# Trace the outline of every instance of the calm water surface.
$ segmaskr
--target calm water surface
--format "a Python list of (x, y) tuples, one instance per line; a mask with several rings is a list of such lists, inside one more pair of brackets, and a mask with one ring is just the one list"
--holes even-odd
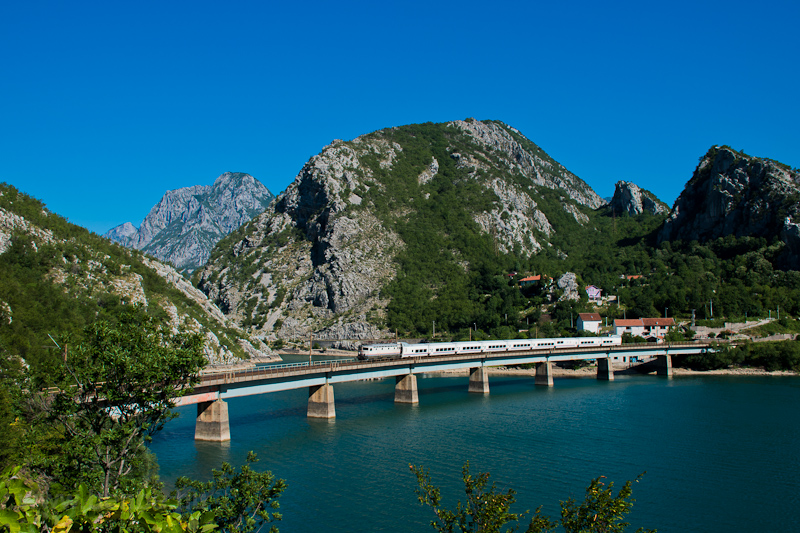
[(158, 455), (162, 478), (170, 485), (179, 474), (206, 480), (222, 461), (242, 464), (249, 449), (259, 454), (259, 467), (287, 480), (289, 487), (280, 499), (284, 520), (278, 524), (281, 532), (430, 531), (431, 512), (417, 503), (409, 464), (424, 465), (443, 490), (448, 505), (463, 495), (460, 475), (462, 465), (469, 460), (473, 471), (489, 471), (499, 487), (517, 490), (517, 512), (543, 505), (546, 513), (557, 517), (559, 501), (571, 496), (581, 498), (590, 479), (602, 475), (619, 485), (647, 470), (643, 480), (634, 487), (635, 506), (629, 520), (635, 526), (655, 527), (661, 532), (800, 531), (800, 378), (718, 376), (659, 378), (651, 376), (619, 377), (611, 383), (590, 379), (556, 379), (554, 388), (535, 387), (532, 377), (490, 377), (490, 396), (467, 394), (467, 377), (419, 376), (419, 406), (393, 404), (394, 379), (335, 385), (336, 419), (332, 421), (306, 419), (307, 389), (229, 400), (232, 441), (221, 445), (193, 441), (195, 406), (188, 406), (155, 438), (151, 448)]

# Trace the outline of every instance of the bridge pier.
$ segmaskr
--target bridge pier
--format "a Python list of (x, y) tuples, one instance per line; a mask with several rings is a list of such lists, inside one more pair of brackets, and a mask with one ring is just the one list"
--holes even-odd
[(610, 357), (607, 358), (597, 359), (597, 379), (600, 380), (610, 381), (614, 380), (614, 373), (613, 368), (612, 361)]
[(662, 376), (672, 377), (673, 374), (672, 369), (672, 360), (671, 355), (658, 355), (656, 361), (657, 375)]
[(470, 375), (468, 392), (470, 393), (489, 394), (489, 389), (488, 374), (484, 367), (478, 367), (470, 369)]
[(309, 387), (309, 395), (307, 417), (312, 418), (335, 418), (334, 390), (331, 384), (327, 384), (313, 386)]
[(395, 396), (394, 403), (418, 404), (418, 395), (417, 380), (416, 376), (412, 374), (408, 374), (408, 375), (396, 377)]
[(219, 442), (231, 441), (230, 434), (228, 411), (227, 403), (221, 400), (203, 402), (197, 403), (197, 411), (195, 440)]
[(544, 386), (553, 387), (554, 386), (552, 370), (552, 364), (549, 360), (544, 362), (538, 363), (536, 365), (535, 381), (535, 385), (540, 385)]

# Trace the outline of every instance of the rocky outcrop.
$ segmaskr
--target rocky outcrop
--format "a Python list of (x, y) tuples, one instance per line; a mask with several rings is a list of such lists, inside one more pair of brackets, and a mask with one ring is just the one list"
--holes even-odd
[[(207, 265), (196, 274), (197, 286), (233, 320), (260, 335), (274, 335), (281, 338), (305, 338), (310, 332), (328, 339), (378, 338), (388, 302), (383, 290), (403, 268), (395, 259), (408, 245), (402, 236), (405, 225), (447, 190), (459, 190), (457, 205), (475, 224), (475, 230), (491, 237), (497, 252), (532, 254), (545, 247), (558, 229), (549, 218), (565, 219), (564, 210), (576, 227), (589, 221), (583, 210), (590, 211), (604, 203), (591, 188), (514, 129), (499, 122), (469, 120), (385, 129), (347, 141), (336, 140), (307, 162), (293, 182), (262, 215), (218, 244)], [(433, 249), (465, 272), (471, 268), (456, 249), (444, 251)], [(435, 230), (448, 232), (444, 226)]]
[(648, 191), (642, 189), (630, 182), (622, 181), (617, 181), (615, 188), (615, 193), (609, 204), (614, 213), (620, 214), (627, 213), (628, 215), (635, 216), (644, 213), (655, 215), (663, 214), (669, 212), (669, 207)]
[(556, 287), (563, 292), (558, 301), (576, 301), (580, 299), (579, 288), (576, 274), (572, 272), (567, 272), (556, 280)]
[(206, 262), (213, 246), (223, 237), (263, 211), (275, 197), (260, 182), (248, 174), (227, 172), (223, 174), (210, 186), (195, 186), (168, 191), (146, 217), (138, 229), (128, 222), (114, 228), (103, 236), (128, 247), (142, 250), (161, 260), (170, 262), (180, 270), (191, 272)]
[(749, 236), (781, 239), (786, 246), (778, 262), (787, 268), (796, 269), (800, 267), (800, 233), (796, 225), (800, 222), (800, 174), (787, 166), (768, 159), (749, 156), (726, 147), (715, 146), (702, 158), (690, 181), (676, 201), (658, 236), (659, 242), (678, 240), (702, 242), (730, 235), (738, 237)]

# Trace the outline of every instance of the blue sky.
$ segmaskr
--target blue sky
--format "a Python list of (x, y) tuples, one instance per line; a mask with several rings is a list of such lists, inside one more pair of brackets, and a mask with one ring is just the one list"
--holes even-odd
[(800, 119), (797, 28), (800, 21), (800, 3), (771, 1), (575, 2), (372, 1), (368, 2), (67, 2), (45, 1), (1, 3), (0, 10), (0, 179), (44, 201), (50, 209), (100, 234), (128, 220), (137, 226), (166, 190), (208, 183), (225, 171), (249, 172), (277, 194), (290, 183), (307, 160), (335, 138), (348, 139), (388, 126), (468, 118), (501, 120), (512, 125), (604, 196), (612, 195), (616, 180), (633, 181), (672, 205), (707, 148), (720, 143), (800, 168)]

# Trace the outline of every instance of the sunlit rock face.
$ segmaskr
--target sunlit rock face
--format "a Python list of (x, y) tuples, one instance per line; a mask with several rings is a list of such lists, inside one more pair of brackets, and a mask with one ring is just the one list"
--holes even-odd
[(179, 270), (190, 272), (205, 264), (214, 245), (222, 238), (263, 211), (275, 197), (264, 185), (248, 174), (226, 172), (217, 178), (213, 185), (189, 187), (168, 191), (151, 210), (138, 229), (129, 221), (108, 231), (104, 236), (125, 246), (141, 250), (157, 258), (171, 263)]

